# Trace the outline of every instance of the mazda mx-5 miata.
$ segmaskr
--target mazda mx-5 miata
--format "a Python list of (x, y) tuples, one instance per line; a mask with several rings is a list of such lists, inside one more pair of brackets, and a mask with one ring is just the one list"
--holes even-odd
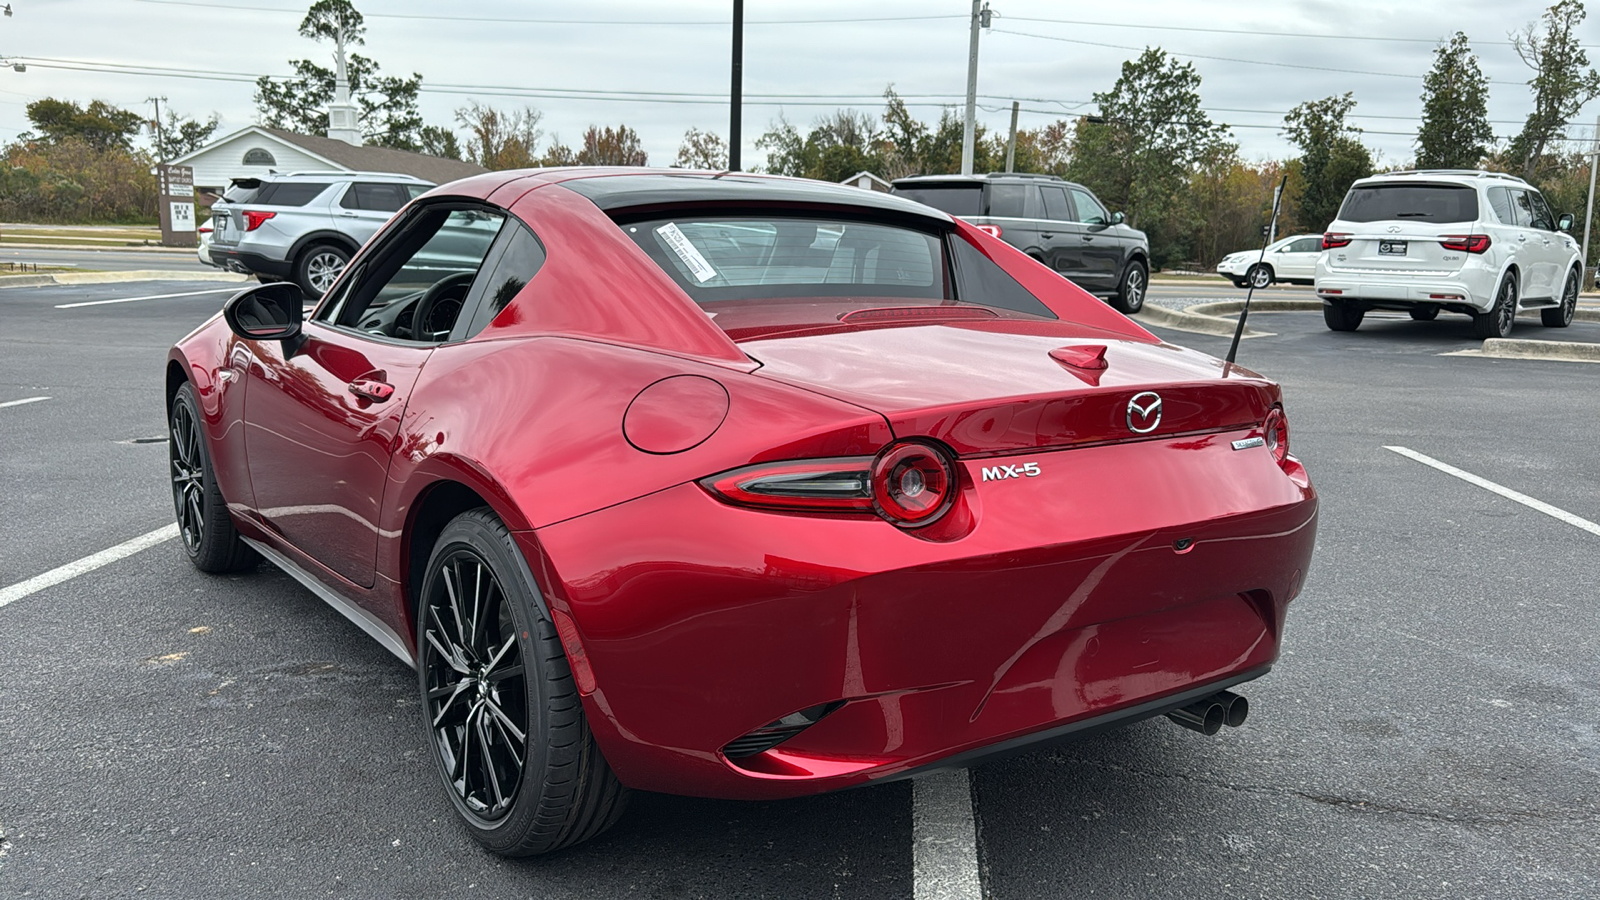
[(722, 798), (784, 798), (903, 778), (1095, 728), (1163, 714), (1206, 733), (1243, 720), (1246, 702), (1227, 688), (1267, 673), (1313, 551), (1317, 500), (1304, 468), (1290, 454), (1280, 388), (1257, 374), (1164, 342), (1002, 241), (927, 206), (851, 187), (745, 174), (624, 169), (559, 169), (486, 174), (441, 187), (411, 202), (360, 252), (308, 314), (294, 284), (251, 286), (172, 350), (166, 375), (175, 504), (184, 548), (202, 571), (236, 571), (265, 556), (417, 670), (428, 743), (451, 802), (471, 834), (496, 853), (525, 856), (575, 844), (612, 825), (633, 789)]

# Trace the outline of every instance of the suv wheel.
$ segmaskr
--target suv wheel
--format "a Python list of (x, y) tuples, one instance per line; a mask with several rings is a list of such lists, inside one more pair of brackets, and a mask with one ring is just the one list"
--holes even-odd
[(1439, 307), (1435, 305), (1423, 305), (1413, 307), (1408, 310), (1410, 318), (1416, 321), (1432, 321), (1436, 319), (1439, 312)]
[(1473, 319), (1474, 335), (1482, 339), (1509, 337), (1512, 330), (1518, 305), (1518, 287), (1515, 273), (1509, 271), (1504, 277), (1496, 294), (1495, 304), (1486, 312), (1474, 314)]
[(1274, 273), (1270, 267), (1262, 264), (1258, 264), (1251, 267), (1247, 274), (1248, 285), (1257, 289), (1263, 289), (1269, 287), (1274, 281)]
[(1135, 261), (1127, 266), (1122, 276), (1117, 294), (1111, 300), (1111, 305), (1120, 312), (1127, 314), (1138, 313), (1142, 308), (1148, 283), (1148, 279), (1145, 268), (1142, 263)]
[(1358, 328), (1364, 317), (1364, 310), (1358, 307), (1353, 307), (1341, 301), (1324, 302), (1323, 310), (1325, 321), (1328, 328), (1334, 331), (1345, 332), (1353, 332)]
[(309, 298), (320, 298), (337, 279), (352, 255), (340, 247), (330, 244), (316, 244), (302, 252), (295, 265), (295, 280)]
[(1541, 320), (1543, 325), (1549, 327), (1567, 327), (1573, 319), (1578, 298), (1580, 278), (1578, 272), (1575, 268), (1569, 273), (1559, 307), (1541, 310)]

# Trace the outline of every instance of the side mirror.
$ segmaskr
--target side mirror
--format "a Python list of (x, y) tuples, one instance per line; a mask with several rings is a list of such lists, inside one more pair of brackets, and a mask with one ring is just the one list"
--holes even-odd
[(303, 319), (304, 295), (296, 283), (286, 281), (263, 284), (243, 290), (229, 299), (223, 307), (223, 315), (231, 330), (240, 337), (256, 341), (278, 340), (293, 341), (300, 335)]
[(1571, 213), (1567, 213), (1560, 216), (1557, 223), (1557, 230), (1564, 232), (1570, 232), (1575, 222), (1575, 217)]
[(1115, 225), (1122, 224), (1125, 219), (1125, 215), (1119, 211), (1113, 213), (1111, 217), (1110, 224)]

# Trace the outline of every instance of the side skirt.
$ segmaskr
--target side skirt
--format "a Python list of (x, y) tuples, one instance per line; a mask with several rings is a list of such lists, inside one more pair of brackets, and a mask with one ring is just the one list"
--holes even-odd
[(243, 541), (353, 623), (399, 659), (409, 668), (415, 668), (415, 663), (407, 649), (386, 625), (373, 614), (341, 596), (278, 551), (257, 540), (241, 536)]

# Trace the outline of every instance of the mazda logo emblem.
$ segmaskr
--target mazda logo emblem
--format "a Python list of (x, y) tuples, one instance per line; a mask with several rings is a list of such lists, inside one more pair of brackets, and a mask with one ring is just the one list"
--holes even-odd
[(1130, 431), (1137, 434), (1146, 434), (1156, 429), (1161, 422), (1162, 398), (1155, 392), (1147, 391), (1134, 396), (1127, 405), (1127, 425)]

